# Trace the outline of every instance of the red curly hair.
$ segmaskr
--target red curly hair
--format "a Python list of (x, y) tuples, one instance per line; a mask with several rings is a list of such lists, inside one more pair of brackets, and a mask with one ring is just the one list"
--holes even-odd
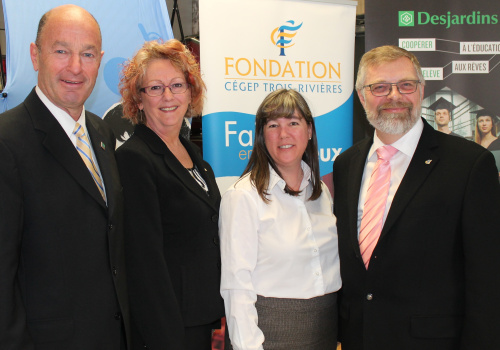
[(191, 91), (191, 107), (187, 112), (187, 117), (195, 115), (200, 115), (203, 108), (204, 99), (204, 95), (206, 88), (201, 76), (199, 65), (191, 52), (179, 41), (174, 39), (163, 42), (157, 40), (145, 42), (141, 49), (137, 52), (135, 56), (126, 62), (121, 73), (120, 82), (120, 92), (122, 99), (124, 118), (128, 119), (134, 124), (143, 124), (146, 122), (144, 114), (139, 111), (138, 105), (141, 101), (140, 88), (147, 69), (151, 61), (158, 59), (162, 59), (169, 60), (175, 68), (183, 72), (186, 80), (189, 83)]

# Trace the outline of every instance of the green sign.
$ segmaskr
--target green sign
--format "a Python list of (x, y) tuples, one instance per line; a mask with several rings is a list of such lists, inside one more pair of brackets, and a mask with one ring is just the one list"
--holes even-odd
[(402, 27), (413, 27), (414, 25), (414, 11), (399, 11), (399, 26)]

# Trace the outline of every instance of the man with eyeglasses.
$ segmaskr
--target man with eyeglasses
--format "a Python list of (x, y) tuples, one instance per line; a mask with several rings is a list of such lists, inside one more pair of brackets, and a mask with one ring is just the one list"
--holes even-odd
[(395, 350), (424, 349), (428, 350), (487, 349), (500, 349), (498, 333), (498, 315), (500, 311), (500, 289), (498, 248), (500, 244), (497, 216), (500, 211), (500, 189), (497, 172), (492, 154), (471, 142), (436, 131), (420, 116), (425, 83), (417, 57), (396, 46), (382, 46), (367, 52), (361, 60), (356, 85), (358, 95), (375, 130), (373, 137), (359, 142), (339, 156), (334, 163), (334, 211), (337, 217), (342, 282), (340, 305), (340, 338), (343, 350)]

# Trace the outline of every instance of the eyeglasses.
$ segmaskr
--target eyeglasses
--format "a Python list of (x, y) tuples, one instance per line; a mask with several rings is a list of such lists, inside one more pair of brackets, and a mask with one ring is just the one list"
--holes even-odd
[(363, 86), (364, 89), (368, 87), (373, 95), (379, 97), (383, 96), (387, 96), (391, 93), (393, 85), (397, 86), (397, 88), (400, 94), (409, 94), (414, 93), (417, 89), (418, 84), (422, 82), (416, 80), (408, 80), (395, 83), (377, 83)]
[(144, 87), (138, 90), (145, 93), (149, 96), (154, 97), (160, 96), (164, 94), (166, 88), (169, 88), (172, 94), (180, 94), (185, 92), (188, 88), (189, 84), (184, 82), (185, 83), (173, 83), (169, 85), (165, 85), (161, 84)]

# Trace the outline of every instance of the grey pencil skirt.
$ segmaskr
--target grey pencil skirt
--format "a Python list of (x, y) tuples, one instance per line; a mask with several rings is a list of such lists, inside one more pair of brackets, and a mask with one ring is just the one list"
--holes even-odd
[(263, 344), (264, 350), (335, 350), (337, 346), (337, 328), (338, 324), (337, 303), (337, 293), (330, 293), (326, 295), (309, 299), (286, 299), (265, 297), (258, 295), (256, 305), (258, 316), (258, 325), (266, 338)]

